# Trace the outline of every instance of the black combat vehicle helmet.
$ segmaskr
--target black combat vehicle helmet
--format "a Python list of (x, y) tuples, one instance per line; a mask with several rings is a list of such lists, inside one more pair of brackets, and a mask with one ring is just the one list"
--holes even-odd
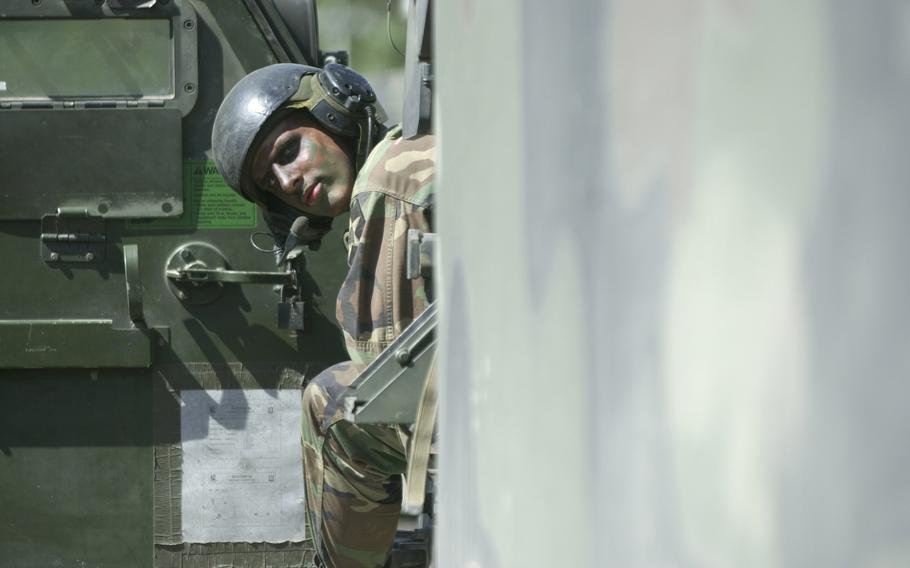
[(258, 69), (241, 79), (224, 98), (215, 118), (212, 136), (212, 150), (216, 166), (228, 185), (247, 199), (253, 201), (263, 201), (248, 172), (252, 156), (252, 150), (269, 119), (281, 109), (305, 109), (330, 133), (352, 139), (355, 152), (355, 171), (359, 170), (371, 149), (383, 134), (386, 117), (371, 86), (361, 75), (343, 65), (331, 63), (321, 69), (300, 64), (280, 63)]

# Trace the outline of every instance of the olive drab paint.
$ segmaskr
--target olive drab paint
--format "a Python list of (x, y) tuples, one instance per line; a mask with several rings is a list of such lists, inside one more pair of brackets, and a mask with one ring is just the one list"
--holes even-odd
[[(274, 256), (250, 246), (251, 234), (269, 231), (258, 210), (225, 187), (211, 162), (211, 124), (224, 94), (250, 71), (279, 61), (315, 64), (302, 58), (313, 51), (305, 17), (271, 28), (288, 8), (263, 12), (265, 3), (180, 0), (153, 2), (4, 2), (0, 19), (0, 262), (6, 268), (0, 290), (0, 565), (11, 568), (70, 566), (176, 567), (220, 564), (312, 566), (314, 549), (306, 535), (294, 542), (186, 542), (185, 522), (208, 522), (205, 516), (181, 518), (182, 443), (206, 442), (207, 421), (233, 413), (217, 427), (222, 446), (257, 423), (249, 413), (268, 412), (269, 392), (298, 393), (303, 381), (346, 357), (342, 337), (334, 321), (335, 294), (347, 269), (341, 234), (329, 232), (320, 251), (307, 251), (300, 284), (303, 330), (277, 328), (278, 295), (269, 284), (188, 281), (177, 287), (165, 272), (170, 265), (185, 270), (221, 267), (254, 275), (277, 272)], [(214, 393), (210, 417), (190, 408), (201, 428), (181, 431), (181, 402)], [(259, 473), (215, 478), (239, 481), (277, 477), (253, 463)], [(302, 494), (287, 501), (303, 509)], [(80, 49), (60, 50), (61, 40)]]
[(227, 186), (211, 160), (183, 160), (183, 171), (184, 212), (180, 217), (174, 218), (129, 220), (128, 225), (132, 230), (205, 229), (253, 229), (257, 228), (259, 213), (254, 204), (242, 198)]

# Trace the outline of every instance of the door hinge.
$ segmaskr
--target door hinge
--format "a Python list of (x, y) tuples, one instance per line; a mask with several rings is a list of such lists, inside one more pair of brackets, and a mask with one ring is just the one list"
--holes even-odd
[(43, 216), (41, 222), (41, 256), (44, 261), (50, 263), (66, 262), (75, 263), (99, 263), (104, 261), (107, 242), (106, 221), (103, 217), (90, 216), (85, 208), (58, 208), (57, 213)]

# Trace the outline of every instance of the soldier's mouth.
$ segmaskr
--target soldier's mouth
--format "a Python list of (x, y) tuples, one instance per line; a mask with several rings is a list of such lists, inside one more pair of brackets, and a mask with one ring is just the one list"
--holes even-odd
[(305, 205), (309, 206), (313, 205), (318, 197), (322, 190), (322, 183), (317, 181), (309, 186), (307, 189), (305, 189), (302, 195), (302, 199)]

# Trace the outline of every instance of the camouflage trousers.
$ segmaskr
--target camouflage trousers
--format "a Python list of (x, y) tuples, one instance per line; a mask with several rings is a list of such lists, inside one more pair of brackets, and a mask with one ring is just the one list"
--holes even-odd
[(304, 468), (308, 517), (320, 558), (326, 566), (333, 568), (381, 567), (385, 562), (395, 535), (401, 504), (401, 475), (406, 469), (405, 443), (401, 429), (395, 426), (373, 425), (355, 425), (344, 420), (342, 395), (363, 367), (347, 362), (330, 367), (312, 380), (303, 393), (303, 440)]

